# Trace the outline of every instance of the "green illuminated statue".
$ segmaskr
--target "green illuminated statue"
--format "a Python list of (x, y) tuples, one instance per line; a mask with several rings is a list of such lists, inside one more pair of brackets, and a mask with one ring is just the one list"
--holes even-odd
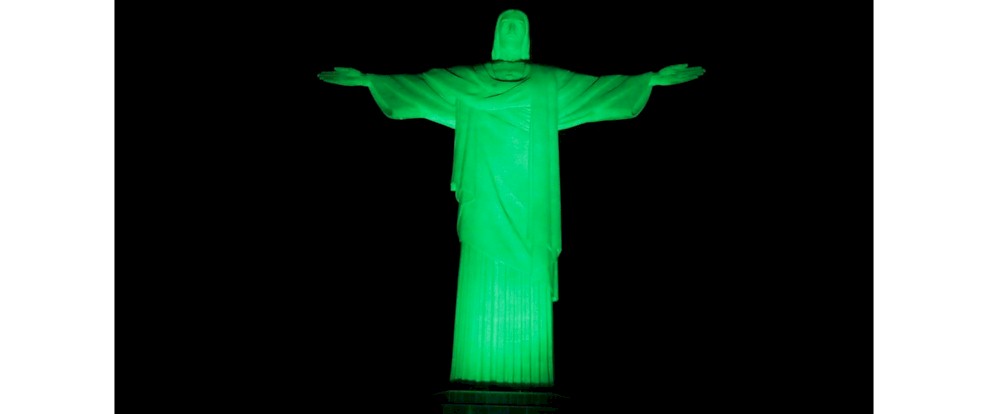
[(558, 131), (585, 123), (627, 119), (637, 116), (645, 105), (653, 87), (691, 81), (704, 73), (703, 68), (677, 64), (658, 71), (635, 75), (589, 76), (529, 61), (529, 26), (525, 13), (510, 9), (499, 16), (490, 63), (431, 70), (420, 74), (375, 75), (344, 67), (318, 74), (321, 80), (338, 85), (368, 87), (377, 105), (389, 119), (427, 119), (455, 130), (452, 188), (459, 204), (457, 227), (461, 245), (451, 382), (520, 387), (544, 387), (553, 385), (552, 303), (558, 299), (557, 259), (561, 251), (561, 227)]

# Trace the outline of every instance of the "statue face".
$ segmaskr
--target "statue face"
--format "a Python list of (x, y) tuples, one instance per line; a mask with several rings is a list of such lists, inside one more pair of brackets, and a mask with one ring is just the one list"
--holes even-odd
[(519, 10), (511, 9), (501, 14), (497, 22), (495, 37), (495, 41), (493, 45), (493, 60), (505, 60), (510, 61), (525, 60), (529, 60), (529, 27), (526, 15)]
[(503, 47), (519, 46), (525, 33), (525, 22), (517, 18), (508, 17), (503, 19), (500, 23), (500, 42)]
[(510, 53), (517, 54), (520, 50), (522, 43), (523, 36), (525, 35), (525, 25), (523, 21), (515, 18), (505, 18), (500, 22), (499, 33), (499, 44), (501, 48)]

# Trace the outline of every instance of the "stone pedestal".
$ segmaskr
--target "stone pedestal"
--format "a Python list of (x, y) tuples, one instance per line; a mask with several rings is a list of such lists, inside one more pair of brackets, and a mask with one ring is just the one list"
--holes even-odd
[(563, 409), (566, 398), (557, 394), (546, 392), (512, 391), (451, 390), (436, 394), (441, 404), (443, 414), (513, 414), (566, 413)]

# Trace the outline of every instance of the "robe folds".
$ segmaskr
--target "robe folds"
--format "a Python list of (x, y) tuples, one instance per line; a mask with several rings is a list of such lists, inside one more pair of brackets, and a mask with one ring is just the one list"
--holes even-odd
[(494, 74), (492, 64), (435, 69), (420, 74), (368, 75), (372, 97), (386, 116), (392, 119), (426, 119), (455, 129), (453, 172), (450, 187), (459, 202), (457, 228), (461, 245), (451, 382), (522, 387), (543, 387), (553, 385), (552, 303), (558, 299), (557, 259), (561, 251), (561, 214), (558, 131), (585, 123), (633, 118), (639, 114), (649, 98), (651, 73), (636, 75), (588, 76), (549, 66), (528, 63), (521, 80), (499, 80)]

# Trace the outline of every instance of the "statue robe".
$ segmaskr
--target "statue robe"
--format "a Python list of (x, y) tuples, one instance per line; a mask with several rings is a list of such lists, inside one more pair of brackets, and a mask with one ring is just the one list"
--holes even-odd
[(457, 227), (461, 248), (451, 382), (532, 387), (553, 385), (552, 302), (558, 299), (557, 259), (561, 251), (561, 227), (558, 131), (585, 123), (632, 118), (640, 113), (649, 98), (651, 73), (634, 76), (618, 75), (595, 77), (548, 66), (528, 64), (523, 79), (510, 81), (496, 79), (491, 64), (435, 69), (421, 74), (369, 75), (372, 96), (386, 116), (392, 119), (427, 119), (456, 130), (451, 188), (459, 203)]

